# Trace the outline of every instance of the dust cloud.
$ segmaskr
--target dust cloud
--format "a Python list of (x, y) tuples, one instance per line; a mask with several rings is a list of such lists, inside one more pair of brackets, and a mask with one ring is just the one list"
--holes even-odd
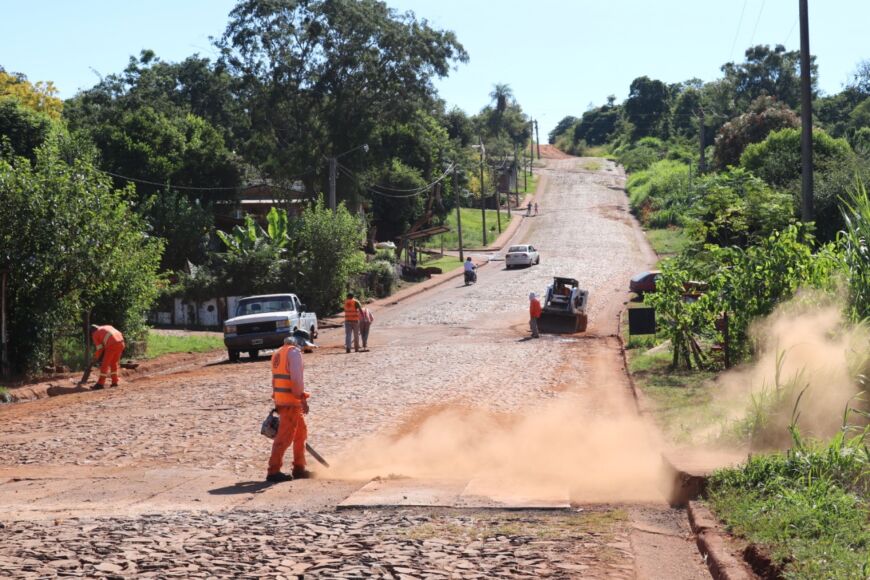
[(633, 413), (615, 417), (594, 414), (569, 396), (546, 403), (531, 402), (526, 410), (510, 415), (498, 414), (462, 405), (431, 408), (404, 424), (396, 433), (377, 435), (354, 444), (338, 459), (338, 477), (351, 478), (402, 476), (419, 478), (476, 479), (494, 482), (501, 493), (509, 492), (518, 496), (540, 498), (567, 491), (587, 502), (660, 501), (666, 490), (659, 443), (652, 429)]
[[(853, 398), (860, 390), (854, 378), (867, 365), (870, 343), (866, 327), (847, 325), (842, 316), (843, 308), (827, 299), (804, 294), (781, 306), (770, 316), (756, 324), (751, 331), (759, 356), (754, 364), (725, 373), (716, 380), (715, 404), (725, 410), (728, 423), (752, 420), (757, 426), (753, 448), (780, 448), (789, 444), (791, 440), (788, 428), (797, 402), (797, 424), (803, 434), (818, 437), (831, 436), (842, 426), (845, 408), (861, 404)], [(828, 305), (819, 306), (820, 301)]]

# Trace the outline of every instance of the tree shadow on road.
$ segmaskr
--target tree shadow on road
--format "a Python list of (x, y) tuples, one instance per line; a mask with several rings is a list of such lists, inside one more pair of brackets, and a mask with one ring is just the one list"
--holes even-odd
[(248, 481), (238, 482), (233, 485), (212, 489), (207, 492), (212, 495), (228, 495), (251, 494), (261, 493), (273, 485), (273, 482), (260, 480), (258, 481)]

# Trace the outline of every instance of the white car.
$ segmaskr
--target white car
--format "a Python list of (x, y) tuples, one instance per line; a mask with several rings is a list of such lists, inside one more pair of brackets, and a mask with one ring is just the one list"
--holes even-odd
[(510, 246), (505, 256), (506, 269), (509, 269), (515, 266), (531, 266), (540, 263), (540, 257), (538, 252), (532, 245), (517, 245)]
[(318, 321), (315, 313), (306, 311), (306, 307), (295, 294), (275, 294), (241, 298), (236, 309), (236, 316), (224, 322), (224, 341), (230, 361), (237, 361), (241, 351), (247, 351), (251, 359), (256, 359), (260, 350), (277, 348), (281, 346), (285, 337), (289, 336), (298, 329), (308, 331), (312, 339), (318, 335)]

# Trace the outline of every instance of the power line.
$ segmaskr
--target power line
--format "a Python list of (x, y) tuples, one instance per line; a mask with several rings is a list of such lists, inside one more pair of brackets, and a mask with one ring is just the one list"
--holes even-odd
[(784, 42), (783, 41), (783, 46), (786, 46), (792, 35), (798, 24), (800, 18), (796, 18), (794, 21), (792, 26), (788, 33)]
[[(380, 185), (364, 186), (366, 190), (373, 194), (389, 198), (401, 199), (415, 197), (427, 192), (433, 187), (445, 179), (453, 170), (456, 164), (451, 164), (444, 173), (432, 182), (418, 188), (404, 190)], [(362, 186), (358, 176), (351, 170), (342, 164), (338, 164), (338, 168), (341, 172), (360, 186)], [(390, 191), (398, 192), (397, 194), (387, 193), (385, 191)], [(383, 189), (384, 191), (379, 191), (379, 189)]]
[[(277, 185), (264, 182), (242, 186), (229, 187), (225, 186), (217, 186), (213, 187), (201, 186), (176, 186), (163, 182), (164, 183), (126, 176), (101, 169), (96, 169), (100, 172), (110, 176), (130, 182), (156, 186), (176, 190), (199, 191), (237, 191), (246, 188), (266, 186), (285, 191), (294, 191), (292, 189)], [(315, 170), (310, 170), (303, 173), (288, 177), (287, 180), (295, 180), (310, 174)]]
[(752, 46), (757, 29), (764, 9), (766, 0), (762, 0), (762, 2), (758, 14), (756, 22), (754, 26), (752, 34), (750, 40), (750, 46)]
[(747, 0), (744, 0), (743, 6), (740, 15), (736, 32), (733, 40), (731, 49), (730, 54), (729, 61), (732, 61), (734, 57), (734, 51), (739, 35), (740, 30), (742, 26), (742, 23), (747, 3)]

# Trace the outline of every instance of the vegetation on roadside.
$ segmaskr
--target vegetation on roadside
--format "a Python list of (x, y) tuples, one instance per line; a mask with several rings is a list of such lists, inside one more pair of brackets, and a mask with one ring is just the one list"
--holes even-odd
[[(487, 232), (487, 244), (491, 244), (499, 235), (498, 226), (498, 217), (495, 210), (486, 210), (482, 213), (480, 209), (466, 208), (460, 208), (464, 248), (483, 248), (483, 230), (484, 212)], [(444, 224), (450, 227), (451, 231), (428, 239), (422, 246), (427, 248), (440, 249), (442, 241), (445, 249), (458, 250), (458, 236), (456, 215), (455, 211), (445, 217)], [(509, 222), (506, 210), (501, 210), (501, 221), (503, 230)]]
[(166, 354), (183, 353), (200, 353), (224, 349), (223, 337), (209, 334), (170, 334), (149, 330), (147, 345), (144, 358), (155, 358)]
[(870, 528), (867, 517), (870, 506), (870, 453), (866, 444), (867, 429), (856, 431), (845, 428), (828, 442), (808, 441), (792, 426), (793, 446), (786, 452), (751, 456), (744, 466), (718, 471), (709, 481), (709, 502), (731, 531), (762, 547), (769, 554), (782, 577), (798, 579), (835, 578), (867, 578), (870, 574)]

